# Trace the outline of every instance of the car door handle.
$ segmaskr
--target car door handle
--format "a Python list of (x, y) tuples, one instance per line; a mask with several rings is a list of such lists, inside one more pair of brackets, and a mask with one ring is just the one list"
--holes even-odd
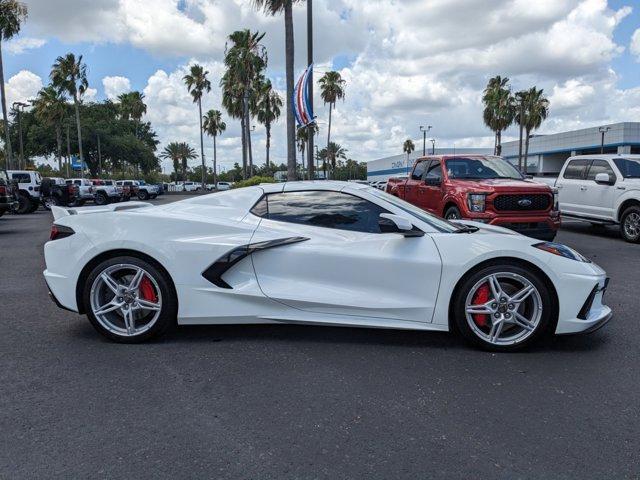
[(580, 186), (580, 190), (582, 191), (586, 191), (587, 189), (587, 187), (585, 186)]
[(617, 186), (616, 188), (620, 190), (624, 190), (627, 188), (623, 186)]

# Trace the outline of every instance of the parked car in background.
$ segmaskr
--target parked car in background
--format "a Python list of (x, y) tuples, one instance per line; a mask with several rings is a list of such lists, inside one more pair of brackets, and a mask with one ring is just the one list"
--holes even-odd
[(81, 206), (85, 204), (88, 201), (94, 200), (95, 196), (94, 193), (93, 184), (91, 180), (84, 178), (74, 178), (65, 180), (67, 184), (72, 184), (77, 186), (79, 190), (77, 194), (76, 205)]
[(47, 177), (42, 179), (40, 191), (41, 191), (41, 201), (44, 208), (49, 210), (54, 206), (69, 206), (75, 204), (76, 200), (78, 199), (79, 187), (72, 183), (67, 183), (65, 179), (60, 177)]
[(222, 191), (231, 189), (232, 183), (228, 182), (217, 182), (217, 190)]
[(544, 240), (553, 240), (560, 225), (560, 216), (557, 203), (557, 197), (551, 187), (524, 178), (517, 169), (500, 157), (475, 155), (461, 156), (445, 156), (420, 157), (415, 163), (409, 177), (405, 179), (388, 179), (386, 191), (423, 209), (450, 220), (466, 219), (509, 228), (525, 235)]
[(381, 180), (383, 181), (374, 181), (370, 183), (370, 187), (371, 186), (380, 190), (386, 190), (387, 181), (385, 180)]
[(194, 182), (188, 181), (183, 183), (183, 191), (188, 192), (192, 192), (201, 190), (201, 185), (202, 184)]
[(559, 177), (540, 180), (551, 183), (559, 192), (559, 205), (563, 216), (587, 221), (595, 225), (619, 225), (621, 235), (627, 242), (640, 243), (640, 155), (623, 155), (587, 155), (570, 157), (564, 164)]
[(10, 181), (8, 175), (4, 170), (0, 170), (0, 217), (12, 209), (17, 207), (18, 203), (15, 197), (14, 187), (14, 183)]
[(98, 205), (104, 205), (109, 203), (121, 201), (123, 194), (123, 188), (117, 185), (114, 180), (93, 179), (92, 182), (94, 189), (94, 196), (95, 194), (94, 202)]
[(40, 173), (36, 171), (22, 170), (9, 170), (7, 173), (10, 180), (17, 184), (17, 190), (15, 193), (18, 202), (18, 206), (15, 211), (20, 214), (31, 213), (38, 209), (40, 202), (40, 184), (42, 179)]
[(157, 187), (157, 195), (164, 195), (167, 190), (167, 185), (163, 183), (158, 183), (154, 185)]
[(136, 181), (130, 180), (116, 180), (116, 185), (123, 188), (123, 201), (129, 201), (132, 197), (136, 197), (138, 194), (138, 186)]
[(158, 195), (158, 186), (154, 184), (155, 185), (146, 184), (146, 182), (142, 180), (138, 180), (140, 181), (135, 181), (138, 187), (137, 195), (140, 200), (155, 199)]

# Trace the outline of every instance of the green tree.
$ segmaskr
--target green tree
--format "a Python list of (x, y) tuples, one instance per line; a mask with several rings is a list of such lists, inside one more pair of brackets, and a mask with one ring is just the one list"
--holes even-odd
[(176, 180), (178, 180), (180, 176), (180, 168), (181, 154), (181, 150), (179, 142), (172, 142), (165, 146), (165, 147), (160, 154), (160, 157), (164, 159), (168, 159), (172, 160), (173, 166), (174, 171)]
[[(5, 85), (3, 61), (2, 48), (2, 41), (8, 41), (20, 32), (21, 25), (25, 20), (28, 14), (27, 6), (22, 2), (14, 0), (0, 0), (0, 94), (2, 106), (3, 122), (6, 127), (8, 124), (8, 114), (6, 102)], [(10, 167), (12, 160), (12, 154), (11, 143), (9, 133), (9, 128), (4, 128), (5, 134), (5, 164)]]
[(203, 126), (205, 133), (213, 138), (214, 151), (213, 170), (213, 183), (216, 189), (217, 187), (217, 151), (216, 138), (226, 130), (226, 124), (222, 119), (222, 115), (220, 111), (211, 109), (206, 113), (203, 119)]
[(296, 129), (293, 108), (294, 74), (294, 40), (293, 17), (293, 4), (295, 0), (254, 0), (254, 3), (258, 8), (262, 8), (267, 14), (276, 15), (284, 12), (285, 30), (286, 100), (287, 122), (287, 176), (288, 180), (295, 180), (297, 176), (296, 169)]
[(326, 164), (328, 163), (331, 168), (332, 174), (335, 174), (337, 160), (346, 159), (347, 150), (340, 145), (334, 142), (330, 142), (328, 146), (322, 149), (319, 153), (321, 159), (323, 159), (323, 165), (325, 172), (325, 178), (326, 176)]
[[(309, 134), (311, 130), (314, 136), (318, 130), (317, 124), (314, 123), (309, 126), (299, 127), (297, 130), (297, 145), (298, 149), (301, 153), (301, 165), (304, 170), (305, 164), (305, 151), (308, 144)], [(308, 180), (313, 180), (309, 175)]]
[(407, 168), (407, 172), (409, 168), (409, 159), (412, 152), (415, 151), (415, 146), (414, 142), (410, 139), (407, 139), (403, 144), (403, 152), (407, 154), (407, 162), (406, 160)]
[[(79, 55), (77, 59), (73, 53), (69, 53), (64, 56), (59, 56), (53, 65), (50, 76), (53, 85), (62, 93), (67, 93), (73, 98), (75, 111), (77, 130), (80, 164), (84, 165), (83, 147), (79, 106), (81, 102), (82, 98), (88, 87), (87, 72), (86, 64), (82, 63), (82, 55)], [(84, 176), (84, 167), (81, 170), (81, 176)]]
[(516, 113), (516, 101), (509, 86), (509, 78), (498, 76), (490, 79), (483, 93), (482, 101), (484, 105), (483, 116), (483, 120), (486, 126), (490, 128), (495, 134), (494, 149), (494, 154), (501, 155), (502, 146), (501, 141), (502, 132), (506, 130), (513, 123)]
[(39, 91), (36, 99), (33, 104), (35, 116), (45, 125), (52, 126), (55, 130), (57, 146), (56, 155), (58, 162), (58, 169), (62, 173), (62, 129), (63, 123), (67, 115), (67, 105), (64, 97), (52, 84)]
[(325, 104), (329, 104), (329, 116), (327, 138), (327, 148), (330, 146), (331, 142), (332, 109), (335, 108), (335, 104), (337, 100), (344, 99), (345, 93), (344, 88), (346, 81), (342, 79), (340, 73), (335, 71), (328, 71), (320, 78), (318, 82), (320, 86), (321, 96)]
[(270, 80), (266, 80), (259, 91), (257, 101), (257, 118), (259, 122), (265, 126), (266, 134), (266, 157), (265, 164), (270, 165), (271, 130), (272, 124), (280, 117), (283, 104), (281, 98), (277, 92), (273, 90), (272, 85)]
[(189, 92), (193, 98), (193, 102), (198, 104), (199, 114), (199, 129), (201, 152), (202, 174), (202, 189), (206, 189), (204, 146), (203, 140), (202, 117), (202, 97), (205, 92), (210, 92), (211, 88), (211, 84), (207, 77), (208, 73), (201, 65), (195, 64), (190, 67), (190, 73), (184, 76), (183, 79)]
[[(534, 86), (527, 90), (516, 93), (518, 104), (518, 115), (516, 119), (520, 129), (520, 147), (519, 166), (525, 175), (527, 172), (527, 164), (530, 138), (531, 132), (537, 130), (548, 116), (550, 103), (544, 95), (543, 89), (538, 89)], [(523, 146), (523, 132), (524, 134), (524, 154), (522, 154)]]

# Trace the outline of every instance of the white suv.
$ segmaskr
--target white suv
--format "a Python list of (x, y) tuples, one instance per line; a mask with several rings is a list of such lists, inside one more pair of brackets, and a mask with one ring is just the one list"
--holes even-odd
[(558, 189), (561, 214), (566, 217), (570, 217), (588, 221), (594, 224), (619, 224), (621, 234), (626, 241), (640, 243), (640, 155), (620, 155), (587, 155), (571, 157), (566, 161), (554, 186)]
[(17, 182), (18, 186), (17, 196), (18, 198), (18, 206), (16, 212), (22, 214), (31, 213), (37, 210), (40, 204), (40, 187), (42, 179), (40, 173), (36, 171), (22, 170), (8, 170), (7, 173), (10, 181)]

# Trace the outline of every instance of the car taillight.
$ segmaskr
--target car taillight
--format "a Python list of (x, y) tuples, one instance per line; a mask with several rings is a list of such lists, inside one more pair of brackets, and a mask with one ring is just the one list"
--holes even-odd
[(55, 240), (71, 236), (75, 233), (74, 230), (69, 227), (53, 224), (52, 223), (50, 235), (50, 240)]
[(7, 188), (4, 186), (0, 186), (0, 195), (4, 195), (3, 196), (7, 195)]

